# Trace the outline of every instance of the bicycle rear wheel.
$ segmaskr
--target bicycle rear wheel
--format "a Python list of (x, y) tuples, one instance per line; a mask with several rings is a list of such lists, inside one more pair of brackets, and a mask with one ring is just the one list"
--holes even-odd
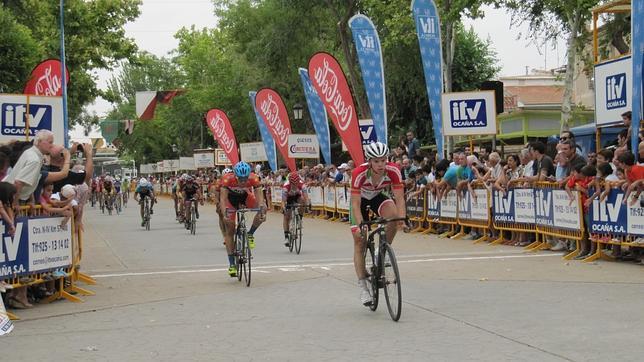
[(365, 250), (365, 265), (366, 269), (369, 274), (367, 278), (368, 286), (370, 290), (373, 301), (369, 307), (372, 311), (376, 310), (378, 306), (379, 294), (378, 281), (380, 273), (376, 264), (376, 259), (375, 254), (374, 247), (373, 243), (369, 243)]
[(191, 213), (190, 230), (192, 235), (195, 235), (196, 233), (196, 208), (194, 204), (194, 202), (192, 202), (191, 205)]
[(150, 229), (150, 209), (149, 204), (146, 200), (144, 212), (145, 227), (148, 232)]
[(291, 213), (291, 219), (289, 222), (289, 252), (293, 252), (293, 251), (295, 244), (296, 232), (297, 232), (293, 213)]
[(297, 215), (296, 224), (296, 235), (294, 240), (295, 244), (296, 253), (299, 255), (301, 251), (302, 239), (302, 217), (299, 215)]
[(394, 252), (390, 245), (386, 244), (382, 253), (383, 259), (381, 266), (383, 267), (382, 274), (384, 281), (384, 292), (389, 312), (393, 321), (398, 321), (401, 315), (402, 301), (401, 285), (399, 271)]

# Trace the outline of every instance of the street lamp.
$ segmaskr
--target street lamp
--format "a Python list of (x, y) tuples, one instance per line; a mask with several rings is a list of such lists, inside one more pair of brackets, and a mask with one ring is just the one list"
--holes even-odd
[(293, 106), (293, 112), (294, 120), (297, 121), (301, 121), (303, 118), (303, 107), (301, 104), (297, 103)]

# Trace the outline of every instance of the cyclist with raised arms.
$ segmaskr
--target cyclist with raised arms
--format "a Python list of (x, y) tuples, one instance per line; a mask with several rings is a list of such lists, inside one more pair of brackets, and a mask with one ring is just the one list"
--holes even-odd
[[(288, 247), (289, 245), (289, 224), (293, 210), (287, 210), (286, 206), (297, 204), (304, 205), (309, 203), (307, 195), (304, 191), (304, 183), (297, 172), (291, 172), (287, 180), (282, 187), (282, 210), (284, 211), (283, 226), (285, 241), (284, 245)], [(299, 213), (303, 216), (303, 210)]]
[(253, 173), (251, 173), (251, 168), (247, 163), (242, 161), (237, 163), (233, 168), (233, 172), (226, 175), (221, 179), (220, 200), (219, 204), (225, 219), (226, 230), (224, 238), (228, 254), (229, 267), (228, 272), (231, 277), (237, 277), (237, 270), (235, 262), (233, 238), (235, 230), (236, 216), (235, 210), (243, 208), (259, 208), (261, 209), (255, 216), (251, 227), (248, 232), (248, 244), (251, 249), (255, 248), (254, 233), (261, 224), (265, 221), (266, 215), (266, 208), (264, 203), (262, 189), (259, 178)]
[[(361, 290), (360, 298), (363, 305), (370, 306), (373, 302), (367, 283), (367, 273), (365, 265), (364, 252), (366, 246), (362, 241), (360, 229), (360, 224), (369, 217), (367, 207), (381, 217), (386, 219), (406, 217), (406, 212), (404, 196), (404, 189), (400, 169), (393, 163), (387, 161), (389, 150), (386, 144), (375, 142), (365, 147), (365, 154), (367, 162), (357, 167), (352, 173), (350, 214), (351, 230), (354, 241), (354, 265), (358, 280), (358, 284)], [(391, 244), (395, 236), (398, 227), (402, 227), (405, 223), (401, 221), (397, 223), (390, 223), (386, 225), (386, 240)], [(387, 193), (389, 188), (393, 192), (394, 200)]]
[(150, 198), (150, 214), (153, 214), (153, 206), (156, 201), (155, 197), (152, 183), (147, 180), (147, 179), (142, 177), (137, 184), (134, 195), (134, 200), (140, 203), (141, 226), (145, 226), (144, 211), (144, 203), (143, 201), (146, 196)]

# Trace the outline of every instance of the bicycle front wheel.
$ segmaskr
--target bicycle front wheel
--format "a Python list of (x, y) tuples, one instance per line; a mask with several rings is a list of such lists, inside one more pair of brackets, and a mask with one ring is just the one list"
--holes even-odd
[(402, 302), (402, 297), (400, 276), (398, 267), (394, 252), (391, 246), (386, 244), (383, 248), (385, 249), (382, 253), (383, 259), (384, 259), (381, 265), (383, 268), (382, 276), (384, 281), (384, 292), (389, 312), (392, 320), (397, 321), (399, 320), (401, 314)]
[(378, 308), (379, 292), (378, 281), (380, 273), (377, 266), (376, 261), (375, 252), (373, 243), (369, 243), (365, 250), (365, 266), (368, 273), (369, 274), (367, 280), (373, 301), (369, 307), (373, 312)]
[(249, 245), (248, 244), (247, 240), (246, 239), (244, 251), (245, 249), (245, 260), (246, 262), (243, 270), (244, 278), (247, 287), (249, 287), (251, 283), (251, 267), (252, 253)]
[(297, 218), (296, 223), (296, 227), (295, 240), (294, 240), (296, 252), (299, 255), (301, 251), (302, 239), (302, 217), (298, 215)]
[(241, 234), (239, 228), (235, 234), (235, 254), (237, 270), (237, 277), (238, 281), (241, 281), (243, 276), (242, 276), (245, 265), (245, 256), (244, 252), (245, 246), (245, 237)]
[(149, 231), (150, 229), (150, 208), (148, 203), (146, 201), (145, 210), (144, 208), (145, 226), (146, 230)]
[(293, 213), (291, 213), (291, 219), (289, 223), (289, 252), (292, 252), (294, 248), (296, 241), (295, 239), (297, 234), (296, 235), (297, 229), (296, 231), (295, 221)]

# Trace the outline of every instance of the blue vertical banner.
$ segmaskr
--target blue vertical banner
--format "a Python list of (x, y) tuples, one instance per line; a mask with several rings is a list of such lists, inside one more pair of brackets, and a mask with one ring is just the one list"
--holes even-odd
[(299, 68), (299, 72), (309, 111), (310, 116), (318, 138), (322, 155), (326, 164), (331, 164), (330, 136), (329, 131), (329, 124), (325, 107), (315, 89), (311, 83), (307, 69), (303, 68)]
[(425, 77), (426, 87), (432, 119), (432, 122), (439, 158), (442, 159), (444, 155), (442, 124), (441, 96), (443, 92), (442, 55), (440, 26), (440, 22), (434, 1), (430, 0), (412, 0), (411, 6), (416, 26)]
[(384, 71), (382, 52), (379, 36), (371, 19), (361, 14), (357, 14), (350, 19), (348, 23), (351, 29), (366, 92), (376, 135), (377, 141), (388, 144), (387, 129), (387, 116), (385, 86)]
[(269, 165), (272, 171), (277, 171), (276, 149), (274, 141), (265, 123), (262, 119), (255, 106), (255, 101), (257, 92), (253, 91), (249, 91), (249, 96), (256, 118), (258, 126), (262, 139), (265, 151), (268, 159)]
[(640, 126), (640, 121), (642, 118), (642, 104), (644, 88), (643, 62), (644, 52), (644, 1), (633, 1), (631, 10), (632, 42), (631, 50), (632, 54), (632, 66), (633, 86), (632, 93), (633, 97), (632, 106), (632, 130), (631, 134), (632, 150), (637, 154), (638, 145), (639, 141), (638, 138)]

